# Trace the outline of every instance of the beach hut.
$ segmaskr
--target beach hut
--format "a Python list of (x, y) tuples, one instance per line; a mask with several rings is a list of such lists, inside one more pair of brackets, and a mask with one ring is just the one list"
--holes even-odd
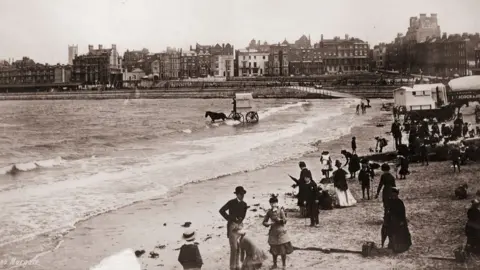
[(446, 86), (443, 84), (439, 83), (437, 84), (422, 84), (414, 85), (413, 88), (413, 94), (418, 95), (416, 94), (429, 95), (429, 92), (434, 102), (434, 107), (433, 105), (432, 109), (437, 108), (448, 103), (447, 92)]
[(416, 89), (408, 87), (401, 87), (394, 90), (394, 106), (397, 107), (403, 108), (404, 111), (421, 110), (427, 110), (436, 108), (435, 100), (433, 99), (431, 90), (424, 90)]

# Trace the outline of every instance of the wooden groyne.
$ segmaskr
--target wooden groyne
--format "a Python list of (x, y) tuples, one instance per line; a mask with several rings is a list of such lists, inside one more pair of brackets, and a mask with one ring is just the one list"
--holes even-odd
[(94, 91), (45, 92), (29, 93), (5, 93), (0, 95), (0, 100), (74, 100), (107, 99), (160, 99), (193, 98), (205, 99), (228, 98), (234, 97), (236, 93), (247, 92), (251, 92), (254, 98), (267, 98), (280, 99), (284, 98), (307, 99), (324, 99), (335, 98), (328, 94), (328, 91), (323, 91), (316, 93), (311, 93), (295, 89), (281, 88), (271, 88), (249, 89), (242, 88), (240, 89), (179, 89), (155, 90), (154, 89), (142, 90), (126, 90)]
[(344, 86), (328, 87), (324, 87), (324, 89), (329, 90), (334, 90), (340, 92), (347, 93), (359, 97), (367, 98), (372, 99), (374, 98), (391, 99), (393, 98), (393, 90), (399, 87), (399, 85), (395, 86)]

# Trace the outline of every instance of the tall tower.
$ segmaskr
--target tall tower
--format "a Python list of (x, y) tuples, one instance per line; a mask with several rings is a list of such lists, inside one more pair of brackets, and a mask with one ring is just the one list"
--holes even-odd
[(68, 63), (69, 65), (73, 65), (73, 60), (78, 54), (78, 45), (69, 45), (68, 48)]

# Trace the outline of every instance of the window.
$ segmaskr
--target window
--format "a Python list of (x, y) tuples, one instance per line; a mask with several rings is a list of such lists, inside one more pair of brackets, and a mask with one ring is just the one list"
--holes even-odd
[(256, 59), (256, 56), (254, 56), (254, 59)]
[(249, 59), (251, 59), (251, 56), (249, 56)]
[(249, 62), (249, 69), (251, 66), (251, 62)]
[(265, 59), (265, 56), (263, 56), (263, 59)]
[(257, 62), (254, 62), (254, 68), (258, 67), (257, 66)]

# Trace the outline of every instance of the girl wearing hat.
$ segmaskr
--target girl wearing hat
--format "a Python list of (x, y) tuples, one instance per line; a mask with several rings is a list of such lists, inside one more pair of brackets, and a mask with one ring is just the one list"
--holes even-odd
[(346, 207), (355, 205), (357, 203), (355, 199), (351, 193), (348, 188), (347, 179), (346, 181), (347, 172), (341, 168), (342, 166), (341, 162), (338, 160), (335, 161), (335, 165), (337, 168), (337, 170), (333, 172), (333, 180), (336, 193), (338, 201), (338, 205), (341, 207)]
[[(286, 216), (284, 210), (278, 206), (278, 199), (276, 195), (272, 195), (269, 201), (271, 207), (268, 211), (263, 221), (263, 225), (266, 227), (270, 227), (269, 234), (268, 242), (270, 246), (270, 252), (273, 257), (273, 267), (277, 267), (277, 260), (278, 256), (281, 256), (283, 268), (286, 266), (286, 258), (287, 254), (291, 254), (293, 251), (293, 247), (291, 243), (285, 227), (286, 221)], [(271, 223), (267, 222), (270, 220), (272, 221)]]
[(201, 270), (203, 263), (202, 258), (199, 251), (198, 243), (194, 243), (195, 239), (195, 230), (188, 228), (183, 234), (183, 238), (186, 242), (180, 249), (178, 260), (183, 267), (183, 269), (196, 270)]
[(250, 238), (246, 237), (246, 232), (242, 229), (234, 231), (239, 237), (238, 243), (241, 262), (242, 260), (242, 265), (241, 270), (256, 270), (261, 268), (263, 263), (267, 258), (264, 252), (256, 247), (256, 246)]

